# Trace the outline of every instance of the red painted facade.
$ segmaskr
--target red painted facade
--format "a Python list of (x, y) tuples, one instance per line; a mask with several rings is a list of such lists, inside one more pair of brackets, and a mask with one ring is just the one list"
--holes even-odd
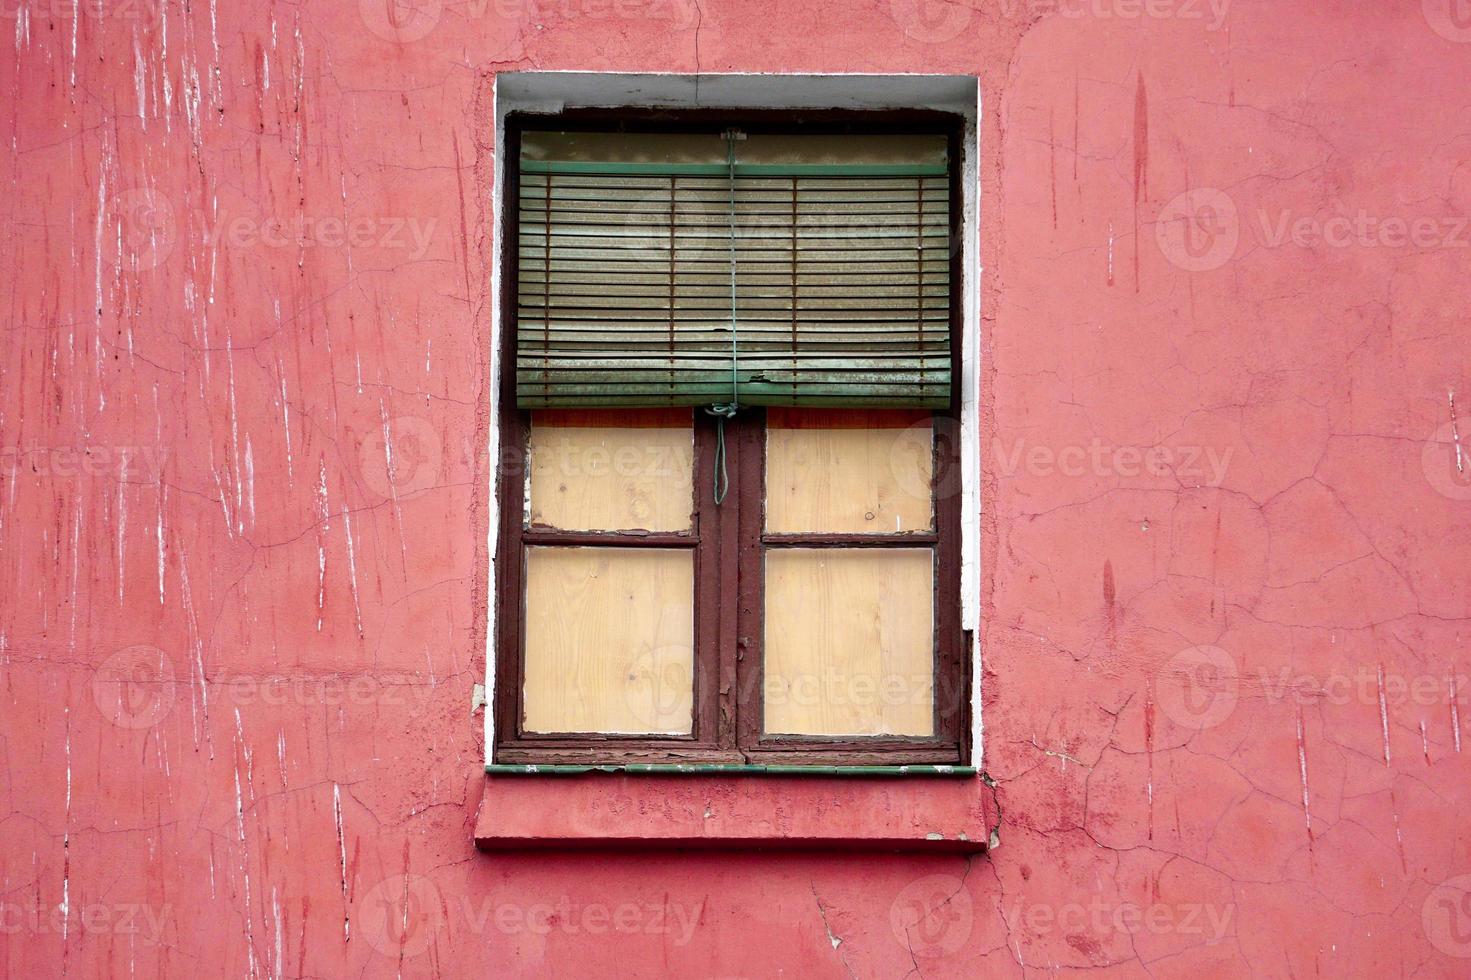
[[(11, 976), (992, 976), (1078, 972), (1118, 976), (1465, 976), (1471, 969), (1471, 475), (1471, 228), (1471, 27), (1458, 0), (1390, 4), (1165, 0), (777, 3), (761, 0), (520, 0), (402, 5), (10, 0), (3, 11), (5, 324), (0, 355), (0, 973)], [(930, 72), (978, 75), (981, 89), (984, 768), (995, 785), (969, 783), (974, 812), (997, 818), (999, 846), (974, 856), (825, 852), (481, 852), (473, 843), (486, 776), (472, 686), (484, 680), (494, 80), (498, 71), (536, 69), (698, 72)], [(635, 829), (659, 808), (720, 807), (732, 786), (707, 778), (626, 813)], [(923, 814), (935, 783), (910, 780), (872, 792)]]

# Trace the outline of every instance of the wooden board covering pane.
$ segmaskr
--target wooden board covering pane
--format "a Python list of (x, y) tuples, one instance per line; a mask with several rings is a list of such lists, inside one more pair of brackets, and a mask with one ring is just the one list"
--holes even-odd
[(691, 734), (692, 728), (693, 680), (693, 550), (568, 547), (532, 547), (526, 554), (525, 647), (523, 730), (540, 733)]
[(529, 524), (574, 531), (639, 530), (674, 532), (691, 530), (693, 503), (693, 429), (686, 411), (683, 424), (642, 425), (632, 412), (609, 411), (606, 424), (595, 424), (590, 412), (577, 413), (584, 417), (571, 425), (534, 413), (529, 440), (530, 462)]
[(830, 426), (823, 423), (824, 413), (773, 413), (768, 418), (766, 468), (766, 529), (773, 533), (831, 532), (889, 534), (930, 530), (933, 526), (932, 491), (932, 426), (927, 416), (915, 421), (910, 413), (893, 413), (894, 421), (885, 423), (882, 412), (863, 413), (855, 425), (844, 422), (858, 413), (840, 413)]
[(767, 734), (835, 736), (870, 735), (932, 736), (934, 732), (933, 552), (929, 549), (793, 549), (770, 549), (765, 556), (764, 727)]

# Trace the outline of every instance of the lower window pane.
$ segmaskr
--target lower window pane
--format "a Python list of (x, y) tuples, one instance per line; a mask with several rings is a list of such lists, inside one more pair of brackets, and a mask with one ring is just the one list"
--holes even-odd
[(524, 730), (539, 733), (691, 734), (692, 728), (693, 676), (693, 550), (587, 547), (529, 547), (526, 558)]
[(929, 549), (892, 549), (786, 548), (769, 550), (765, 556), (764, 727), (767, 734), (836, 736), (851, 735), (933, 736), (934, 604), (933, 552)]

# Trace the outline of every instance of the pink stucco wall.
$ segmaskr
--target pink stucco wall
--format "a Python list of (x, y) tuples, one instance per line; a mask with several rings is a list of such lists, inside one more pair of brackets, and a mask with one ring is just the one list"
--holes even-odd
[[(1384, 3), (1288, 0), (833, 0), (492, 0), (423, 4), (7, 0), (2, 14), (4, 314), (0, 362), (0, 974), (65, 975), (897, 977), (1077, 973), (1122, 976), (1465, 976), (1470, 966), (1471, 819), (1471, 454), (1471, 228), (1471, 23), (1458, 0)], [(493, 78), (529, 68), (648, 71), (950, 72), (981, 77), (985, 768), (994, 780), (1001, 846), (978, 858), (824, 854), (478, 853), (471, 841), (485, 776), (471, 686), (483, 679)], [(387, 479), (385, 430), (397, 459), (397, 493)]]

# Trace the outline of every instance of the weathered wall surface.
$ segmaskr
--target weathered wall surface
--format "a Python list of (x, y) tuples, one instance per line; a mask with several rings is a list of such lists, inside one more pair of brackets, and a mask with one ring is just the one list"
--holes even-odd
[[(946, 976), (1085, 971), (1123, 976), (1460, 976), (1471, 968), (1471, 907), (1453, 887), (1471, 868), (1471, 656), (1471, 340), (1465, 290), (1471, 252), (1471, 29), (1451, 0), (1394, 4), (1167, 0), (772, 2), (768, 0), (497, 0), (409, 5), (10, 0), (4, 7), (4, 318), (0, 365), (0, 971), (9, 975), (173, 975)], [(498, 70), (974, 72), (983, 86), (985, 762), (1002, 812), (999, 848), (980, 858), (813, 855), (483, 855), (470, 842), (482, 784), (480, 719), (469, 706), (483, 663), (492, 78)]]

